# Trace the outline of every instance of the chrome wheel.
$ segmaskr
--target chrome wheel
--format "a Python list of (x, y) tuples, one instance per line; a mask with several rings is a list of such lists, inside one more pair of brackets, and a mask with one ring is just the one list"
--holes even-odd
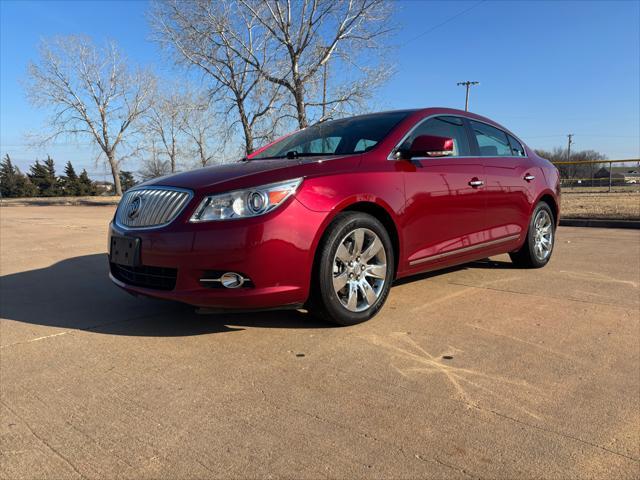
[(549, 213), (545, 210), (540, 210), (534, 220), (534, 254), (538, 260), (545, 261), (550, 256), (553, 246), (553, 238), (554, 232), (552, 219)]
[(334, 290), (343, 306), (351, 312), (361, 312), (366, 310), (376, 303), (385, 285), (387, 273), (387, 260), (384, 246), (378, 235), (368, 228), (357, 228), (349, 233), (341, 240), (333, 260), (333, 284)]

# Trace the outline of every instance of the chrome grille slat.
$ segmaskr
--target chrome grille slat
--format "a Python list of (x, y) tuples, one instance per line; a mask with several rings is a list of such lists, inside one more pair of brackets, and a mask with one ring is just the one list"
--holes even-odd
[(143, 196), (143, 203), (139, 216), (138, 224), (142, 225), (149, 225), (149, 213), (153, 206), (155, 198), (159, 191), (152, 191), (147, 194)]
[(166, 225), (174, 220), (182, 211), (192, 197), (192, 193), (187, 190), (170, 187), (148, 187), (130, 190), (125, 193), (119, 204), (115, 217), (118, 225), (125, 228), (135, 229), (152, 228)]
[(152, 223), (155, 218), (154, 215), (154, 211), (160, 203), (160, 199), (164, 192), (157, 190), (150, 194), (150, 201), (148, 207), (144, 211), (145, 215), (141, 221), (143, 224), (147, 224)]
[(172, 203), (174, 199), (173, 192), (167, 192), (163, 195), (163, 199), (158, 204), (158, 210), (157, 215), (162, 218), (163, 217), (170, 217), (168, 214), (168, 210)]
[(162, 218), (161, 213), (163, 209), (162, 208), (163, 203), (166, 199), (171, 193), (166, 191), (159, 191), (158, 195), (157, 195), (152, 209), (150, 209), (149, 218)]
[(182, 208), (182, 204), (181, 199), (178, 199), (178, 201), (176, 201), (170, 209), (168, 214), (169, 216), (174, 215), (178, 210)]
[(143, 200), (143, 204), (140, 212), (138, 216), (137, 223), (141, 225), (147, 225), (148, 215), (149, 211), (152, 206), (154, 198), (156, 194), (156, 191), (153, 191), (142, 195)]

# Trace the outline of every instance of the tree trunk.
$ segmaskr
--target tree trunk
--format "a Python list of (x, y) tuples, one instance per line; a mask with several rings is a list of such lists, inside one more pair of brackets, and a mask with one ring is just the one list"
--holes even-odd
[(306, 114), (306, 110), (304, 100), (304, 86), (302, 82), (298, 79), (294, 79), (294, 92), (293, 92), (295, 101), (299, 125), (299, 129), (303, 129), (308, 126), (308, 122)]
[(122, 196), (122, 190), (119, 173), (119, 167), (115, 158), (115, 153), (116, 152), (112, 151), (107, 154), (108, 161), (110, 165), (114, 183), (114, 188), (115, 192), (114, 192), (116, 196)]
[(171, 173), (175, 173), (176, 169), (176, 156), (175, 139), (172, 139), (172, 142), (170, 155), (171, 169)]
[(244, 107), (243, 101), (241, 99), (237, 99), (237, 105), (245, 139), (245, 145), (246, 155), (250, 154), (254, 151), (253, 138), (251, 127), (248, 120)]

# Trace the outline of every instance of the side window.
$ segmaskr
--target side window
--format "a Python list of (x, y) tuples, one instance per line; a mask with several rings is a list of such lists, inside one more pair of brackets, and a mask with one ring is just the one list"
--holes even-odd
[(524, 157), (526, 154), (525, 150), (520, 142), (512, 136), (508, 134), (508, 138), (511, 146), (512, 154), (514, 156)]
[(354, 149), (354, 153), (366, 152), (378, 143), (377, 141), (363, 138), (359, 140), (358, 141)]
[(471, 126), (478, 144), (481, 156), (512, 156), (511, 148), (506, 133), (498, 129), (483, 123), (474, 121), (470, 121)]
[(401, 145), (399, 149), (408, 149), (415, 138), (422, 135), (428, 135), (452, 138), (454, 143), (454, 156), (470, 156), (471, 154), (467, 134), (462, 119), (458, 117), (446, 116), (441, 116), (430, 119), (419, 125)]

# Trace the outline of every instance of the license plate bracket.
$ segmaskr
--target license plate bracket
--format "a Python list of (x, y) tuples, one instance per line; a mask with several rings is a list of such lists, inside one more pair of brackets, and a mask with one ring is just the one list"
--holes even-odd
[(111, 238), (109, 259), (111, 263), (132, 267), (140, 265), (140, 238), (134, 237), (129, 237), (113, 235)]

